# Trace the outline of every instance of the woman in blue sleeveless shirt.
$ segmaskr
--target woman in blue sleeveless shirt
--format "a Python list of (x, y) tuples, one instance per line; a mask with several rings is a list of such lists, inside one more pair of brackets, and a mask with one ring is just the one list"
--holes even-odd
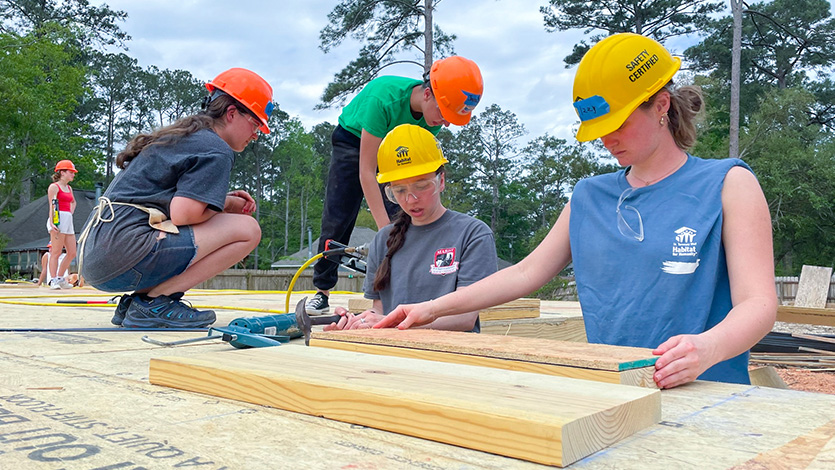
[(549, 281), (572, 260), (589, 342), (654, 348), (657, 358), (654, 378), (659, 387), (670, 388), (698, 379), (748, 383), (748, 350), (772, 328), (776, 313), (770, 214), (763, 192), (749, 167), (739, 159), (703, 160), (686, 153), (695, 142), (695, 118), (703, 107), (702, 95), (696, 86), (674, 87), (671, 80), (681, 63), (653, 39), (625, 32), (606, 38), (591, 48), (579, 65), (574, 84), (575, 107), (581, 122), (576, 139), (587, 142), (598, 138), (625, 170), (579, 181), (571, 199), (544, 241), (524, 260), (477, 283), (429, 302), (399, 307), (374, 327), (422, 325), (442, 316), (499, 304), (531, 293)]

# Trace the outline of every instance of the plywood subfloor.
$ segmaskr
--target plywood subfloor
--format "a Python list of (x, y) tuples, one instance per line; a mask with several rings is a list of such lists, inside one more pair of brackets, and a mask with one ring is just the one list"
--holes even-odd
[[(105, 332), (26, 333), (0, 332), (0, 469), (52, 470), (137, 469), (171, 470), (186, 468), (229, 470), (321, 469), (326, 468), (433, 470), (527, 470), (551, 468), (539, 464), (346, 423), (148, 384), (148, 365), (150, 358), (194, 356), (235, 351), (226, 344), (206, 344), (164, 349), (140, 342), (141, 333), (109, 330)], [(835, 441), (827, 424), (835, 419), (835, 399), (832, 395), (727, 384), (698, 382), (675, 389), (661, 391), (663, 421), (571, 465), (571, 469), (613, 470), (728, 469), (778, 450), (793, 460), (771, 461), (773, 466), (825, 470), (835, 469)], [(44, 328), (109, 327), (112, 308), (13, 305), (0, 303), (0, 328), (39, 326)], [(244, 308), (284, 308), (284, 295), (259, 292), (200, 292), (186, 294), (196, 304), (223, 305), (242, 310), (218, 310), (218, 325), (226, 325), (235, 317), (255, 315)], [(547, 301), (542, 304), (543, 319), (580, 317), (579, 303)], [(23, 300), (50, 293), (49, 289), (0, 286), (0, 298), (13, 295)], [(170, 333), (153, 335), (166, 341), (196, 337), (202, 333)], [(109, 295), (89, 289), (61, 292), (101, 298)], [(362, 296), (331, 295), (330, 304), (347, 306), (348, 299)], [(303, 348), (303, 341), (295, 340), (282, 348)], [(483, 374), (504, 374), (502, 370), (484, 368)], [(293, 304), (308, 293), (293, 293)], [(404, 359), (391, 356), (386, 360), (393, 365)], [(816, 446), (803, 446), (796, 443), (813, 440)], [(62, 439), (75, 440), (59, 449)]]

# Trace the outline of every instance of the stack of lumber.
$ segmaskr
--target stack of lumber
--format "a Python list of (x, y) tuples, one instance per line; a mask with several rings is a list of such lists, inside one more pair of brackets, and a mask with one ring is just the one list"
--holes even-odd
[(829, 326), (835, 326), (835, 308), (827, 308), (827, 300), (831, 282), (832, 268), (803, 265), (798, 284), (798, 289), (793, 306), (778, 306), (777, 320), (782, 322)]
[(816, 371), (835, 371), (835, 337), (819, 335), (795, 334), (771, 332), (756, 345), (752, 348), (751, 363), (767, 364), (780, 366), (801, 367)]

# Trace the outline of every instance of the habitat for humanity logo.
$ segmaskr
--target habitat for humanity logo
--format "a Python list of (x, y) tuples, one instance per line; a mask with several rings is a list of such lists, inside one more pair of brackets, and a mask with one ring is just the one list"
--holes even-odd
[(398, 166), (411, 163), (411, 159), (409, 156), (409, 148), (405, 146), (400, 146), (395, 149), (396, 153), (396, 158), (397, 156), (396, 162)]
[(675, 231), (675, 240), (672, 247), (672, 256), (677, 257), (687, 257), (692, 260), (680, 261), (664, 261), (662, 269), (665, 273), (672, 274), (691, 274), (695, 271), (699, 264), (697, 245), (696, 239), (697, 231), (688, 227), (684, 226)]

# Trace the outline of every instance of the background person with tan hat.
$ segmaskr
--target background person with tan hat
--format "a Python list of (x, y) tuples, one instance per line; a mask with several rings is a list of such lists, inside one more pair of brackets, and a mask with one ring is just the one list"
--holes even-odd
[(267, 122), (274, 107), (272, 88), (263, 78), (250, 70), (234, 68), (223, 72), (205, 86), (210, 93), (203, 102), (203, 111), (149, 133), (136, 136), (117, 157), (117, 164), (122, 170), (109, 186), (89, 218), (82, 234), (79, 262), (81, 273), (87, 283), (106, 292), (133, 292), (121, 298), (111, 322), (128, 327), (156, 328), (161, 327), (204, 328), (217, 318), (212, 310), (199, 311), (182, 301), (184, 292), (238, 262), (249, 254), (259, 243), (261, 234), (258, 222), (251, 216), (256, 203), (245, 190), (227, 191), (236, 151), (240, 152), (261, 133), (270, 133)]
[[(472, 61), (458, 55), (435, 61), (424, 81), (394, 76), (382, 76), (371, 81), (363, 89), (343, 110), (338, 119), (339, 123), (332, 135), (333, 147), (322, 218), (318, 251), (324, 251), (326, 241), (331, 239), (343, 244), (348, 244), (364, 196), (378, 229), (387, 225), (398, 210), (398, 205), (386, 201), (382, 188), (375, 180), (377, 160), (377, 151), (384, 136), (398, 125), (409, 124), (420, 126), (437, 135), (442, 126), (468, 124), (473, 110), (480, 101), (483, 90), (483, 83), (479, 67)], [(323, 258), (314, 265), (313, 282), (318, 291), (306, 304), (308, 314), (320, 314), (329, 311), (328, 291), (335, 286), (338, 278), (338, 264)]]
[(574, 104), (581, 122), (577, 137), (580, 141), (599, 139), (625, 170), (579, 181), (570, 201), (543, 242), (523, 261), (471, 286), (431, 302), (400, 306), (377, 325), (407, 327), (429, 323), (442, 316), (488, 307), (521, 297), (545, 284), (573, 260), (578, 292), (589, 342), (654, 348), (657, 359), (654, 380), (665, 389), (698, 379), (748, 383), (748, 350), (771, 330), (776, 314), (770, 218), (766, 200), (751, 169), (740, 159), (705, 160), (688, 154), (696, 135), (694, 119), (703, 106), (701, 92), (693, 86), (674, 87), (671, 80), (681, 64), (660, 43), (642, 36), (625, 33), (607, 37), (589, 50), (579, 65), (574, 81)]
[[(427, 130), (416, 125), (402, 124), (388, 133), (379, 147), (377, 181), (383, 185), (387, 198), (402, 209), (395, 217), (394, 222), (378, 232), (369, 248), (366, 277), (363, 288), (366, 298), (374, 299), (374, 308), (355, 316), (340, 307), (334, 311), (344, 317), (337, 323), (327, 326), (325, 330), (369, 328), (400, 304), (431, 299), (471, 284), (497, 271), (497, 256), (492, 232), (485, 223), (470, 216), (446, 209), (441, 202), (440, 195), (446, 185), (444, 167), (447, 162), (435, 137)], [(457, 315), (439, 318), (427, 326), (434, 329), (480, 332), (477, 310)]]
[[(57, 163), (52, 177), (53, 183), (49, 185), (47, 194), (50, 208), (47, 227), (50, 237), (50, 255), (48, 267), (49, 275), (48, 285), (52, 289), (69, 289), (74, 286), (63, 276), (59, 274), (67, 272), (72, 261), (76, 255), (76, 241), (72, 215), (73, 215), (76, 205), (72, 189), (69, 184), (74, 178), (77, 171), (72, 161), (68, 160), (62, 160)], [(59, 262), (59, 258), (65, 250), (66, 253)]]

